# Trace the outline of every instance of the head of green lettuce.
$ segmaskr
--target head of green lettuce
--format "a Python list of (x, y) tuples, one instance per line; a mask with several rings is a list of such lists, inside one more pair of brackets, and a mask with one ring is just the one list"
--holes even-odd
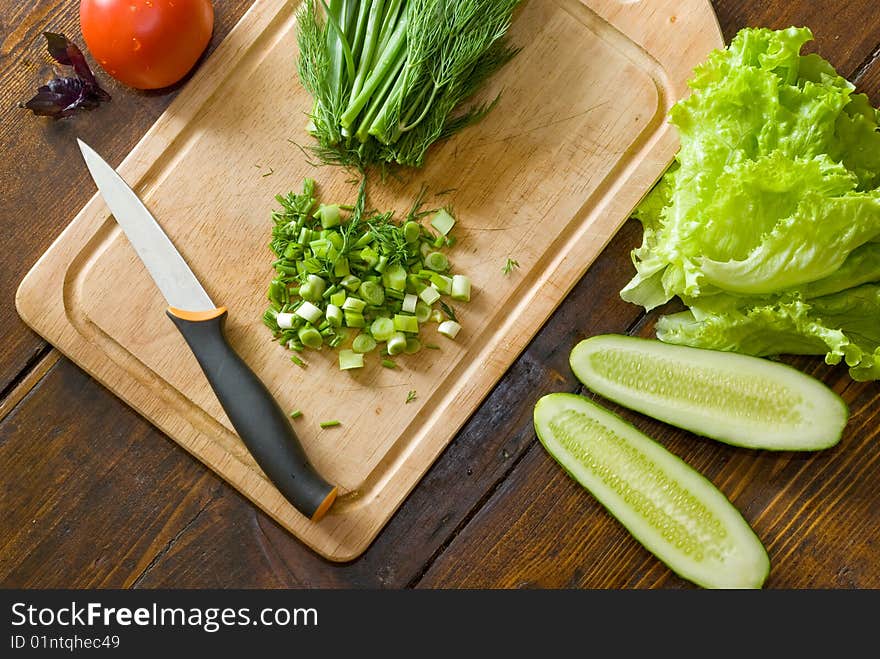
[(806, 27), (778, 30), (743, 28), (727, 49), (715, 51), (695, 71), (690, 83), (691, 94), (672, 108), (669, 119), (679, 130), (681, 148), (672, 165), (634, 213), (644, 226), (643, 244), (632, 252), (637, 273), (620, 294), (626, 300), (651, 309), (678, 296), (689, 310), (660, 318), (656, 334), (662, 341), (756, 355), (823, 354), (828, 363), (846, 362), (855, 380), (880, 379), (880, 112), (824, 59), (814, 54), (800, 55), (801, 47), (813, 37)]

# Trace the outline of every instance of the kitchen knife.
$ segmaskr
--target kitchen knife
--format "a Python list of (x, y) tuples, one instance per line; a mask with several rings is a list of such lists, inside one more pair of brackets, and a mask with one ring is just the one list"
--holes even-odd
[(154, 218), (135, 193), (108, 163), (81, 140), (77, 140), (90, 173), (107, 205), (169, 304), (166, 312), (191, 349), (234, 428), (260, 467), (279, 490), (299, 511), (315, 522), (323, 517), (336, 498), (337, 488), (326, 482), (311, 465), (287, 417), (265, 386), (228, 343), (223, 332), (227, 309), (215, 306), (194, 274)]

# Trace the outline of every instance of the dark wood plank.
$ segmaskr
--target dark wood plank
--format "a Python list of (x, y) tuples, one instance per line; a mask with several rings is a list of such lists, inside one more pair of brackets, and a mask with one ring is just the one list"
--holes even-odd
[(781, 29), (794, 25), (810, 27), (816, 39), (805, 48), (806, 52), (817, 52), (827, 59), (840, 71), (850, 75), (872, 57), (880, 42), (880, 26), (876, 18), (877, 5), (871, 0), (785, 0), (753, 1), (733, 0), (713, 0), (713, 4), (725, 37), (728, 42), (740, 28), (748, 26)]
[(216, 495), (210, 499), (199, 515), (178, 531), (173, 541), (166, 544), (131, 586), (138, 588), (293, 588), (308, 585), (308, 575), (299, 576), (290, 572), (282, 560), (274, 544), (267, 538), (266, 529), (271, 528), (282, 534), (284, 542), (296, 542), (286, 531), (256, 509), (236, 491), (224, 483), (216, 483)]
[(273, 586), (271, 577), (289, 587), (405, 587), (420, 576), (431, 557), (446, 544), (461, 524), (511, 469), (534, 438), (530, 429), (531, 405), (537, 393), (550, 390), (574, 390), (577, 386), (567, 369), (567, 345), (589, 333), (608, 331), (636, 320), (640, 312), (619, 300), (616, 289), (607, 284), (609, 271), (619, 270), (626, 257), (621, 245), (635, 239), (637, 226), (631, 222), (600, 258), (466, 426), (416, 488), (365, 554), (351, 563), (339, 566), (321, 559), (235, 493), (224, 486), (223, 493), (213, 500), (199, 519), (179, 535), (174, 544), (154, 560), (137, 585), (146, 587)]
[[(880, 587), (880, 550), (874, 540), (880, 519), (880, 495), (871, 480), (878, 460), (876, 384), (852, 383), (844, 369), (831, 369), (817, 359), (795, 358), (787, 361), (819, 377), (843, 395), (851, 407), (852, 419), (841, 445), (818, 454), (774, 453), (742, 450), (702, 439), (605, 402), (611, 408), (660, 441), (718, 485), (751, 522), (769, 550), (773, 567), (767, 586), (786, 588), (821, 587)], [(645, 550), (596, 501), (562, 471), (536, 442), (513, 472), (431, 566), (417, 587), (688, 587)], [(792, 23), (814, 25), (820, 51), (849, 76), (857, 75), (860, 89), (877, 101), (880, 64), (876, 57), (880, 36), (880, 23), (866, 20), (872, 10), (870, 3), (792, 2), (747, 3), (719, 1), (715, 4), (728, 39), (743, 25), (785, 26)], [(631, 266), (610, 274), (620, 288), (631, 275)], [(638, 328), (643, 336), (652, 336), (654, 313)]]
[(199, 517), (218, 494), (219, 481), (70, 362), (63, 358), (0, 425), (0, 489), (3, 513), (0, 517), (0, 584), (4, 587), (121, 587), (133, 584), (156, 556)]
[(875, 106), (880, 105), (880, 50), (873, 56), (868, 63), (862, 67), (857, 76), (853, 79), (857, 86), (857, 91), (866, 94)]
[[(75, 138), (84, 138), (114, 165), (119, 163), (172, 100), (178, 88), (156, 92), (141, 92), (124, 87), (93, 66), (97, 77), (113, 97), (111, 102), (93, 111), (59, 121), (36, 117), (16, 106), (18, 102), (25, 101), (52, 75), (42, 31), (63, 32), (87, 52), (79, 31), (78, 2), (51, 0), (0, 0), (0, 89), (4, 101), (0, 107), (0, 139), (5, 155), (0, 161), (0, 182), (3, 192), (0, 198), (0, 252), (0, 334), (5, 338), (0, 345), (0, 391), (4, 390), (22, 369), (43, 349), (44, 342), (21, 322), (13, 306), (14, 294), (19, 282), (43, 252), (94, 193), (94, 186), (81, 162)], [(252, 0), (232, 0), (215, 3), (215, 30), (208, 50), (213, 50), (249, 6)]]

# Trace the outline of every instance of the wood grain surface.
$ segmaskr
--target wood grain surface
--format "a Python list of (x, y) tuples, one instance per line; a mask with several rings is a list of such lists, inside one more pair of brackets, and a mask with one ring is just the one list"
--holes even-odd
[[(610, 331), (648, 335), (654, 318), (621, 301), (616, 293), (632, 274), (628, 251), (641, 240), (637, 223), (626, 224), (359, 559), (341, 566), (322, 560), (64, 358), (48, 369), (0, 422), (0, 586), (11, 587), (586, 587), (689, 587), (643, 550), (549, 459), (536, 442), (531, 424), (531, 403), (540, 393), (578, 390), (566, 364), (569, 349), (580, 337)], [(816, 455), (755, 453), (715, 444), (620, 411), (711, 478), (738, 506), (767, 546), (773, 566), (768, 588), (880, 588), (880, 509), (877, 384), (852, 384), (844, 373), (809, 358), (788, 361), (822, 378), (849, 402), (853, 417), (841, 445)], [(46, 358), (46, 346), (19, 322), (11, 304), (15, 284), (90, 195), (84, 173), (71, 166), (77, 154), (67, 151), (65, 128), (26, 116), (14, 104), (27, 98), (45, 68), (39, 34), (44, 29), (76, 31), (76, 2), (2, 2), (2, 126), (5, 154), (0, 173), (4, 188), (0, 241), (3, 264), (0, 365), (3, 399)], [(880, 32), (873, 0), (722, 1), (714, 4), (727, 39), (744, 25), (810, 25), (817, 39), (813, 47), (880, 103)], [(77, 129), (116, 164), (152, 123), (176, 92), (137, 94), (111, 85), (112, 106), (75, 119)], [(249, 5), (247, 0), (216, 1), (218, 24), (213, 44)]]

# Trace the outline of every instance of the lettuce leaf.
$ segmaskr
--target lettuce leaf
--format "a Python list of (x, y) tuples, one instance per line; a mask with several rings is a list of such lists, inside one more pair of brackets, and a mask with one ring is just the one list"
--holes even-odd
[(830, 364), (844, 363), (850, 367), (850, 375), (856, 380), (872, 380), (880, 377), (880, 284), (872, 284), (856, 287), (808, 301), (794, 300), (706, 314), (701, 314), (693, 309), (661, 317), (656, 328), (658, 339), (667, 342), (761, 356), (789, 354), (825, 355), (825, 361)]
[(691, 309), (659, 320), (657, 336), (665, 341), (759, 355), (824, 353), (829, 364), (845, 361), (856, 379), (880, 379), (880, 304), (876, 289), (880, 278), (880, 113), (818, 54), (800, 55), (802, 46), (813, 37), (807, 27), (781, 30), (746, 28), (725, 49), (712, 52), (689, 81), (692, 93), (672, 108), (669, 121), (678, 129), (681, 147), (672, 166), (633, 214), (644, 226), (643, 242), (632, 254), (636, 274), (620, 293), (625, 300), (653, 309), (677, 296)]

